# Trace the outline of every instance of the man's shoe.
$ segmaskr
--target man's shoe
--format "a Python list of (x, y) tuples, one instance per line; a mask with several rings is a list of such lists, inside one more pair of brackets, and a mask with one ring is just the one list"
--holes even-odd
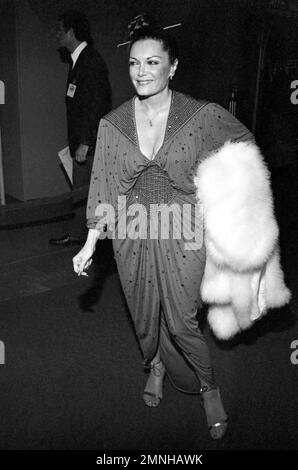
[(79, 245), (83, 245), (84, 243), (82, 239), (75, 237), (72, 236), (68, 234), (67, 234), (60, 238), (54, 238), (49, 240), (49, 244), (54, 245), (64, 246)]

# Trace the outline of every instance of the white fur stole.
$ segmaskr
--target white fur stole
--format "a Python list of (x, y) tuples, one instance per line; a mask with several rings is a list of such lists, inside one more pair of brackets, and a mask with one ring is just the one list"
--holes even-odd
[(274, 214), (269, 172), (264, 164), (260, 149), (252, 142), (232, 142), (228, 141), (218, 150), (209, 156), (200, 164), (194, 181), (197, 189), (197, 197), (203, 209), (207, 259), (205, 271), (201, 286), (202, 299), (209, 304), (208, 322), (219, 339), (229, 339), (243, 329), (250, 327), (256, 319), (265, 314), (269, 308), (280, 307), (289, 302), (291, 295), (285, 284), (279, 258), (278, 235), (278, 227)]

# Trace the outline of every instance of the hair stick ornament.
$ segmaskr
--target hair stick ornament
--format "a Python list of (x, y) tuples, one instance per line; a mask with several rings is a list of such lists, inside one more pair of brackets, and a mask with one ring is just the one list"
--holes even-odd
[[(175, 24), (163, 27), (162, 29), (165, 30), (171, 29), (177, 27), (181, 26), (183, 24), (181, 23), (177, 23)], [(126, 42), (118, 44), (117, 47), (119, 47), (130, 44), (132, 42), (130, 41), (126, 41)]]

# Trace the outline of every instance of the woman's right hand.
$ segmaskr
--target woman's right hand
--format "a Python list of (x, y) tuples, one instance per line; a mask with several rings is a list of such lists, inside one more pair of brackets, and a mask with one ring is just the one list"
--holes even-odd
[(78, 274), (78, 276), (82, 275), (87, 276), (89, 275), (84, 271), (91, 265), (92, 261), (92, 256), (95, 250), (86, 245), (84, 245), (84, 247), (78, 252), (76, 256), (73, 257), (73, 264), (74, 272)]

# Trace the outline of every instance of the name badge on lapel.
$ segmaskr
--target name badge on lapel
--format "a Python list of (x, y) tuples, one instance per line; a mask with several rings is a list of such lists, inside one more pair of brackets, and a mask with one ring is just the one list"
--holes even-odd
[(75, 85), (71, 83), (70, 83), (68, 87), (67, 94), (68, 97), (73, 98), (75, 94), (76, 89), (76, 85)]

